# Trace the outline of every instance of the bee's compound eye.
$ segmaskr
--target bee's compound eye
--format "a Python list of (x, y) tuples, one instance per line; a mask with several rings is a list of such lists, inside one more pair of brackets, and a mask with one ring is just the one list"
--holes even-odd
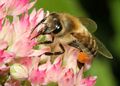
[(62, 25), (61, 25), (60, 21), (56, 20), (54, 21), (55, 25), (55, 28), (54, 26), (55, 30), (52, 32), (55, 34), (59, 33), (62, 29)]

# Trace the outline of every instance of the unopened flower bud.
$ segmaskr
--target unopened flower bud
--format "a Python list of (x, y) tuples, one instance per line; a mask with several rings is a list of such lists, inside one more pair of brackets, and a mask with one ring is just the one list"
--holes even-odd
[(13, 64), (10, 68), (10, 73), (12, 77), (18, 80), (23, 80), (27, 78), (28, 76), (28, 71), (26, 67), (20, 64)]

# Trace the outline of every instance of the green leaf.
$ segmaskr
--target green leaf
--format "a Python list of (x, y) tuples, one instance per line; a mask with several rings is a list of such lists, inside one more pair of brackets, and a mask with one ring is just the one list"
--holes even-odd
[[(76, 0), (59, 0), (61, 1), (57, 0), (50, 0), (52, 1), (48, 0), (38, 0), (36, 4), (36, 6), (39, 10), (39, 8), (44, 8), (45, 11), (47, 11), (47, 10), (51, 12), (65, 12), (66, 14), (66, 12), (74, 15), (80, 17), (81, 16), (85, 16), (86, 14), (82, 8), (82, 6), (76, 2), (78, 1)], [(79, 5), (79, 9), (78, 7)]]

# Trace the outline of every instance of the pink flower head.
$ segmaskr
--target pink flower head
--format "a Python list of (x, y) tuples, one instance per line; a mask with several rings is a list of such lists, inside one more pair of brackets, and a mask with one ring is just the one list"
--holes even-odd
[(34, 68), (32, 72), (34, 74), (30, 74), (29, 79), (32, 83), (34, 85), (38, 84), (41, 85), (46, 85), (53, 82), (58, 84), (58, 86), (94, 86), (96, 82), (96, 75), (95, 77), (91, 76), (86, 78), (83, 77), (83, 68), (77, 72), (75, 73), (72, 68), (69, 68), (62, 66), (61, 61), (62, 63), (62, 61), (61, 57), (57, 57), (52, 65), (48, 59), (48, 62), (44, 64), (39, 66), (39, 69), (34, 70)]
[[(39, 21), (38, 22), (38, 17), (41, 22), (42, 18), (43, 20), (44, 14), (42, 10), (41, 8), (37, 13), (34, 9), (34, 12), (30, 15), (27, 14), (27, 13), (24, 15), (19, 19), (17, 16), (13, 18), (13, 20), (12, 25), (7, 18), (5, 21), (5, 22), (2, 27), (0, 31), (0, 39), (3, 39), (0, 42), (0, 44), (3, 44), (4, 42), (4, 45), (0, 46), (1, 50), (3, 48), (9, 47), (7, 49), (11, 52), (15, 53), (16, 57), (20, 57), (33, 56), (38, 56), (42, 54), (46, 51), (50, 51), (50, 49), (48, 47), (44, 48), (43, 48), (40, 50), (34, 50), (33, 47), (36, 46), (37, 40), (35, 39), (31, 39), (31, 38), (33, 34), (32, 35), (31, 31)], [(34, 34), (38, 34), (37, 31), (37, 29), (34, 33)], [(2, 20), (1, 23), (0, 23), (2, 26)], [(39, 28), (41, 28), (40, 26)]]

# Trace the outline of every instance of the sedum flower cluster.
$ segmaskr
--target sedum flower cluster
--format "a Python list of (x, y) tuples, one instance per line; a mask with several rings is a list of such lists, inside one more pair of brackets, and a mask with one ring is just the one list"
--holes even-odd
[(80, 68), (78, 66), (77, 58), (80, 52), (76, 49), (67, 45), (64, 45), (66, 51), (64, 54), (56, 56), (54, 57), (56, 58), (52, 59), (52, 56), (47, 56), (43, 53), (47, 52), (51, 52), (51, 49), (49, 45), (41, 44), (39, 44), (39, 42), (47, 40), (51, 40), (51, 36), (49, 35), (43, 35), (39, 34), (40, 30), (44, 29), (44, 25), (42, 25), (42, 24), (35, 28), (33, 32), (33, 28), (45, 17), (49, 15), (48, 11), (45, 13), (43, 9), (36, 10), (34, 7), (31, 13), (28, 12), (34, 5), (37, 1), (35, 0), (30, 1), (28, 0), (0, 0), (0, 86), (94, 86), (96, 81), (96, 77), (95, 76), (91, 76), (85, 77), (84, 76), (83, 72), (90, 66), (90, 62), (85, 64), (85, 65)]

